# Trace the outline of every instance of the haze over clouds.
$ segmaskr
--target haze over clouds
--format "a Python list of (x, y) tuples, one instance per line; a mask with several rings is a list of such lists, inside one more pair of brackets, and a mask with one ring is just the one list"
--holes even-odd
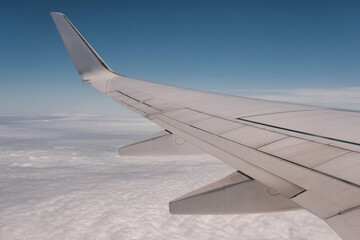
[(300, 103), (320, 106), (335, 107), (349, 109), (360, 110), (360, 87), (344, 87), (342, 88), (311, 88), (289, 89), (250, 89), (238, 90), (222, 91), (225, 92), (232, 93), (236, 93), (236, 95), (253, 97), (268, 100), (287, 102)]
[(169, 215), (167, 202), (185, 193), (232, 173), (234, 169), (209, 156), (165, 157), (121, 157), (117, 155), (117, 148), (160, 130), (160, 129), (145, 119), (132, 115), (109, 114), (105, 116), (91, 114), (15, 115), (1, 114), (0, 120), (0, 239), (192, 239), (294, 239), (318, 239), (334, 240), (339, 238), (326, 224), (306, 211), (268, 214), (213, 216), (179, 216)]

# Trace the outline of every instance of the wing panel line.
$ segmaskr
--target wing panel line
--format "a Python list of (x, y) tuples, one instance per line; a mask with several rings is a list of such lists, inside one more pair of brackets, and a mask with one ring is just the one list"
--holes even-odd
[[(294, 165), (298, 166), (311, 171), (336, 180), (355, 187), (360, 188), (360, 185), (357, 184), (341, 178), (326, 173), (312, 168), (308, 167), (305, 166), (280, 157), (251, 147), (237, 142), (218, 135), (216, 135), (212, 133), (198, 128), (191, 125), (188, 125), (170, 117), (161, 115), (162, 116), (173, 120), (177, 122), (193, 128), (204, 132), (213, 136), (221, 138), (227, 141), (232, 142), (241, 146), (260, 152), (264, 154), (275, 158)], [(211, 144), (209, 142), (205, 141), (209, 144)], [(228, 151), (222, 150), (223, 151), (227, 152)]]
[(340, 142), (353, 145), (360, 146), (360, 143), (353, 142), (329, 137), (324, 136), (310, 133), (296, 130), (282, 127), (277, 126), (269, 124), (259, 122), (245, 119), (241, 118), (235, 118), (238, 120), (247, 122), (255, 124), (273, 128), (291, 132), (297, 133), (309, 136), (321, 138), (338, 142)]

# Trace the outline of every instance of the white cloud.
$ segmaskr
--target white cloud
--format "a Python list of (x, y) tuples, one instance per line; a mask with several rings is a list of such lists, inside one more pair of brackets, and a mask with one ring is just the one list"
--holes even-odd
[(287, 239), (297, 240), (304, 239), (339, 239), (335, 233), (323, 222), (306, 211), (266, 214), (215, 216), (173, 216), (168, 213), (168, 202), (181, 195), (229, 174), (234, 170), (210, 156), (162, 157), (117, 157), (117, 148), (159, 130), (156, 126), (141, 118), (133, 115), (109, 115), (105, 118), (98, 115), (62, 115), (22, 116), (0, 115), (1, 134), (0, 139), (0, 239), (178, 239), (272, 239), (276, 240)]

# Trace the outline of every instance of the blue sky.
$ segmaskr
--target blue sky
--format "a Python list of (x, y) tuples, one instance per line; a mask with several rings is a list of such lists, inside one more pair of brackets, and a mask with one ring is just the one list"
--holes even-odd
[(359, 86), (360, 69), (360, 3), (356, 1), (169, 1), (3, 1), (0, 10), (1, 33), (0, 44), (1, 48), (0, 69), (0, 112), (30, 113), (85, 112), (123, 112), (123, 108), (87, 85), (82, 84), (63, 45), (49, 13), (51, 11), (63, 12), (113, 70), (127, 76), (185, 87), (235, 94), (252, 95), (244, 90), (255, 89), (269, 91), (275, 90), (318, 89), (343, 89)]

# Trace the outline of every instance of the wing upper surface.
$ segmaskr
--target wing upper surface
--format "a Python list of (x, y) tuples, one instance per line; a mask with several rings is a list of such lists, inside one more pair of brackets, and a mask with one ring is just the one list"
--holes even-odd
[[(63, 15), (54, 13), (53, 18), (76, 66), (85, 71), (79, 72), (83, 79), (98, 90), (124, 106), (138, 113), (189, 142), (193, 145), (216, 157), (253, 178), (325, 220), (342, 236), (347, 239), (357, 239), (356, 233), (360, 234), (359, 227), (352, 227), (352, 231), (345, 230), (349, 226), (358, 225), (357, 210), (360, 205), (360, 134), (360, 113), (355, 111), (346, 111), (327, 108), (262, 100), (193, 90), (124, 77), (112, 72), (93, 50), (79, 33)], [(82, 52), (96, 56), (80, 64), (82, 57), (78, 50), (73, 50), (72, 46), (81, 46)]]

